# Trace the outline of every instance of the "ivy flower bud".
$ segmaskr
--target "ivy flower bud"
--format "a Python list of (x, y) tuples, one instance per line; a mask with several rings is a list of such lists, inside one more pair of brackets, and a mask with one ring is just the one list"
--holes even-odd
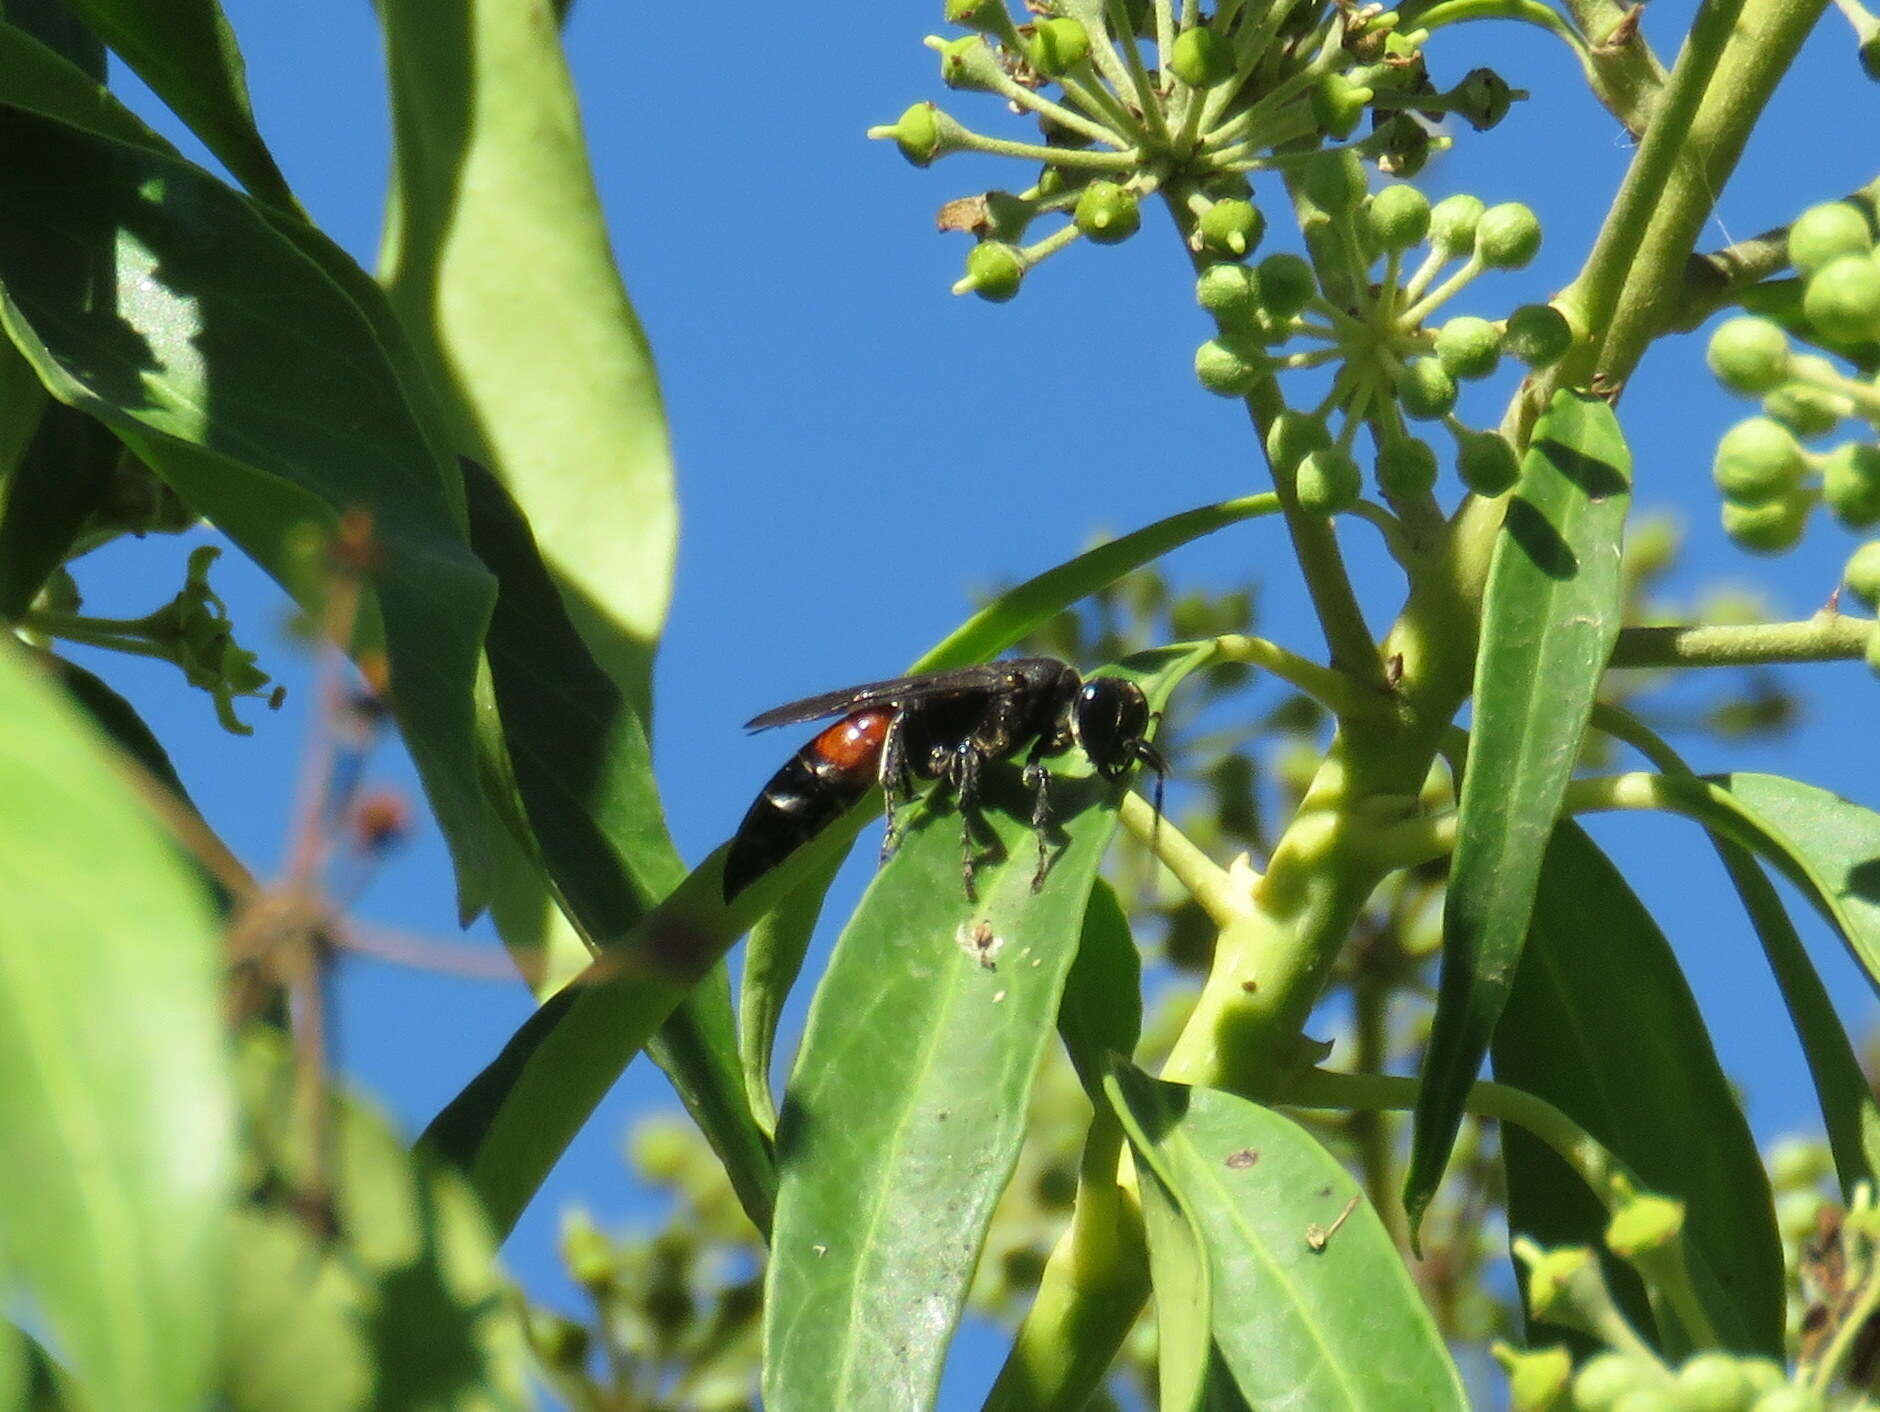
[(1356, 83), (1344, 74), (1328, 73), (1318, 79), (1310, 93), (1310, 108), (1315, 125), (1325, 134), (1337, 140), (1348, 138), (1356, 129), (1365, 111), (1366, 106), (1375, 96), (1374, 90), (1369, 87)]
[(1363, 166), (1355, 152), (1347, 151), (1321, 151), (1307, 161), (1301, 177), (1300, 186), (1307, 199), (1331, 216), (1355, 211), (1367, 191), (1367, 178)]
[(1799, 439), (1810, 440), (1825, 436), (1852, 412), (1852, 405), (1845, 397), (1797, 381), (1777, 387), (1762, 399), (1763, 414), (1785, 425)]
[(961, 27), (990, 32), (1002, 29), (1010, 21), (1002, 0), (946, 0), (945, 15), (948, 22)]
[(1586, 1361), (1574, 1376), (1571, 1387), (1574, 1407), (1580, 1412), (1612, 1412), (1622, 1397), (1635, 1390), (1664, 1389), (1665, 1381), (1662, 1371), (1653, 1363), (1633, 1355), (1607, 1351), (1595, 1355)]
[(965, 132), (958, 123), (930, 102), (920, 102), (909, 107), (894, 125), (871, 128), (867, 134), (870, 138), (894, 140), (907, 161), (914, 166), (924, 168), (938, 157), (960, 149)]
[(1354, 458), (1342, 449), (1332, 447), (1310, 452), (1301, 461), (1296, 471), (1295, 490), (1301, 510), (1310, 515), (1327, 516), (1342, 512), (1356, 503), (1362, 492), (1362, 474)]
[(1468, 431), (1459, 436), (1457, 466), (1459, 478), (1475, 494), (1490, 498), (1498, 496), (1513, 488), (1519, 478), (1519, 461), (1513, 447), (1504, 436), (1492, 431)]
[(1803, 275), (1813, 274), (1841, 255), (1865, 253), (1873, 247), (1873, 237), (1866, 218), (1859, 208), (1844, 200), (1817, 205), (1804, 212), (1791, 225), (1788, 238), (1788, 250), (1791, 262)]
[(942, 82), (955, 90), (992, 91), (988, 73), (997, 71), (997, 64), (985, 39), (980, 34), (970, 34), (948, 42), (939, 49)]
[(1531, 367), (1542, 368), (1559, 361), (1572, 347), (1573, 335), (1569, 321), (1560, 310), (1549, 304), (1528, 304), (1515, 309), (1506, 320), (1504, 349)]
[(1822, 465), (1823, 499), (1837, 519), (1850, 528), (1865, 529), (1880, 521), (1880, 444), (1849, 442), (1836, 447), (1827, 454)]
[(1055, 17), (1037, 21), (1027, 48), (1027, 57), (1035, 68), (1048, 76), (1059, 77), (1071, 71), (1087, 59), (1090, 51), (1090, 38), (1085, 26), (1073, 17)]
[(1471, 71), (1448, 95), (1454, 105), (1453, 109), (1477, 131), (1485, 131), (1497, 125), (1506, 115), (1515, 99), (1527, 97), (1525, 92), (1513, 89), (1491, 69), (1482, 67)]
[(1482, 263), (1490, 268), (1519, 269), (1531, 262), (1541, 245), (1542, 231), (1538, 219), (1530, 208), (1521, 203), (1509, 202), (1490, 208), (1483, 213), (1477, 226), (1475, 250)]
[(1415, 420), (1435, 420), (1449, 412), (1455, 404), (1457, 392), (1454, 380), (1437, 359), (1429, 357), (1413, 359), (1405, 368), (1397, 383), (1397, 393), (1404, 413)]
[(1368, 140), (1368, 144), (1377, 155), (1377, 161), (1380, 172), (1397, 178), (1412, 179), (1426, 167), (1434, 143), (1429, 130), (1408, 113), (1399, 112), (1377, 126)]
[(1198, 220), (1197, 234), (1202, 250), (1224, 258), (1237, 260), (1246, 258), (1258, 246), (1265, 232), (1265, 217), (1250, 201), (1235, 198), (1214, 201)]
[(1316, 293), (1316, 281), (1311, 266), (1299, 256), (1287, 253), (1277, 253), (1267, 257), (1256, 266), (1261, 301), (1268, 314), (1276, 320), (1289, 320), (1305, 308)]
[(1806, 470), (1806, 455), (1787, 428), (1765, 417), (1740, 421), (1721, 437), (1712, 466), (1713, 479), (1727, 501), (1746, 506), (1763, 504), (1789, 495), (1799, 484)]
[(1431, 208), (1427, 197), (1416, 187), (1401, 183), (1388, 186), (1377, 192), (1364, 208), (1363, 223), (1371, 239), (1380, 250), (1400, 253), (1417, 245), (1425, 239), (1430, 228)]
[(1392, 500), (1406, 500), (1418, 497), (1433, 489), (1438, 473), (1438, 459), (1432, 447), (1420, 438), (1404, 437), (1383, 445), (1375, 461), (1374, 474), (1379, 490)]
[(1753, 1391), (1737, 1359), (1731, 1355), (1717, 1350), (1709, 1350), (1694, 1355), (1681, 1366), (1676, 1374), (1677, 1406), (1692, 1412), (1733, 1412), (1748, 1405)]
[(1195, 359), (1195, 372), (1203, 387), (1221, 396), (1242, 397), (1269, 368), (1269, 361), (1259, 348), (1242, 339), (1224, 337), (1206, 341), (1198, 348)]
[(1270, 463), (1281, 472), (1291, 472), (1312, 452), (1331, 448), (1331, 435), (1323, 420), (1287, 409), (1277, 416), (1269, 427), (1265, 440), (1265, 447)]
[(1516, 1350), (1506, 1344), (1496, 1344), (1492, 1352), (1509, 1378), (1511, 1412), (1552, 1412), (1565, 1407), (1565, 1395), (1573, 1373), (1571, 1356), (1563, 1346), (1529, 1352)]
[(1763, 554), (1777, 554), (1792, 548), (1800, 539), (1805, 528), (1811, 505), (1807, 495), (1792, 493), (1782, 497), (1752, 504), (1725, 500), (1721, 510), (1721, 521), (1726, 534), (1746, 551)]
[(1640, 1193), (1629, 1200), (1613, 1215), (1606, 1228), (1604, 1241), (1614, 1253), (1628, 1259), (1669, 1247), (1679, 1236), (1684, 1226), (1685, 1208), (1682, 1202), (1651, 1193)]
[(1861, 545), (1846, 562), (1843, 578), (1850, 591), (1870, 607), (1880, 608), (1880, 539)]
[(1789, 376), (1790, 349), (1786, 335), (1774, 322), (1760, 317), (1742, 316), (1728, 319), (1713, 334), (1708, 347), (1707, 362), (1714, 375), (1728, 388), (1748, 396), (1769, 392)]
[(1479, 317), (1463, 315), (1450, 320), (1434, 334), (1436, 355), (1444, 370), (1456, 379), (1473, 380), (1490, 376), (1498, 368), (1502, 342), (1501, 332), (1490, 322)]
[(1090, 183), (1081, 194), (1074, 209), (1074, 223), (1087, 239), (1100, 244), (1119, 243), (1134, 234), (1140, 226), (1139, 204), (1134, 193), (1118, 183), (1098, 179)]
[(992, 302), (1007, 302), (1018, 292), (1025, 271), (1025, 262), (1017, 248), (1003, 242), (985, 241), (974, 246), (967, 256), (965, 280), (968, 286), (982, 298)]
[(1241, 264), (1223, 263), (1208, 267), (1196, 281), (1196, 301), (1224, 327), (1251, 327), (1257, 322), (1261, 310), (1259, 281), (1255, 271)]
[(1478, 225), (1485, 211), (1484, 202), (1472, 195), (1459, 193), (1445, 198), (1434, 206), (1431, 213), (1430, 239), (1433, 247), (1449, 258), (1461, 258), (1472, 254), (1476, 246)]
[(1880, 265), (1864, 252), (1836, 256), (1809, 277), (1803, 297), (1803, 313), (1817, 331), (1836, 342), (1861, 343), (1880, 340)]
[(1176, 38), (1167, 65), (1182, 82), (1195, 89), (1210, 88), (1231, 78), (1236, 69), (1232, 42), (1205, 26), (1197, 26), (1181, 32)]

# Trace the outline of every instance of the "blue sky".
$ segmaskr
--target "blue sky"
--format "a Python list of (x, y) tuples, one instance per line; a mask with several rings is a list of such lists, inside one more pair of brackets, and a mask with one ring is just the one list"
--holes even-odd
[[(676, 597), (658, 668), (654, 725), (659, 774), (680, 851), (695, 860), (724, 838), (791, 742), (738, 729), (753, 712), (810, 691), (895, 672), (970, 611), (975, 591), (1047, 568), (1108, 532), (1263, 487), (1240, 409), (1199, 390), (1189, 363), (1207, 328), (1164, 215), (1151, 212), (1134, 242), (1053, 259), (1007, 307), (952, 297), (965, 237), (936, 235), (931, 216), (942, 200), (1013, 180), (1010, 172), (958, 158), (918, 172), (862, 133), (922, 97), (939, 97), (976, 127), (998, 129), (992, 101), (942, 93), (922, 37), (941, 7), (843, 6), (832, 12), (661, 9), (581, 0), (568, 38), (617, 253), (658, 360), (676, 447), (683, 526)], [(1425, 189), (1531, 203), (1547, 226), (1542, 258), (1526, 272), (1485, 278), (1454, 309), (1491, 315), (1548, 295), (1575, 270), (1628, 156), (1625, 134), (1585, 96), (1566, 51), (1537, 31), (1497, 24), (1444, 35), (1431, 54), (1440, 85), (1486, 61), (1536, 97), (1429, 169)], [(313, 216), (370, 269), (387, 167), (387, 125), (372, 8), (228, 0), (265, 136)], [(1593, 824), (1675, 940), (1760, 1137), (1815, 1124), (1806, 1078), (1758, 952), (1699, 836), (1684, 823), (1627, 817)], [(260, 870), (278, 861), (304, 722), (306, 668), (279, 635), (285, 602), (258, 572), (228, 555), (215, 576), (250, 644), (291, 689), (289, 704), (243, 740), (219, 732), (208, 702), (166, 668), (87, 654), (155, 726), (211, 821)], [(1825, 522), (1788, 559), (1753, 561), (1722, 539), (1707, 473), (1710, 447), (1742, 410), (1703, 371), (1701, 338), (1672, 338), (1653, 351), (1621, 408), (1638, 464), (1639, 506), (1680, 511), (1690, 535), (1678, 593), (1730, 580), (1758, 585), (1783, 616), (1805, 616), (1827, 598), (1852, 541)], [(528, 1012), (524, 991), (353, 962), (341, 982), (339, 1042), (346, 1067), (414, 1131), (483, 1064)], [(1873, 93), (1856, 71), (1846, 28), (1831, 11), (1722, 198), (1706, 247), (1750, 235), (1871, 178)], [(656, 1071), (637, 1063), (566, 1158), (509, 1243), (510, 1266), (534, 1290), (567, 1299), (551, 1253), (558, 1210), (580, 1200), (608, 1221), (646, 1211), (617, 1157), (632, 1116), (673, 1103)], [(1810, 689), (1806, 725), (1789, 740), (1695, 762), (1792, 774), (1880, 807), (1878, 684), (1856, 663), (1792, 675)], [(1180, 552), (1168, 567), (1187, 586), (1261, 585), (1263, 632), (1305, 652), (1320, 646), (1277, 526), (1253, 523)], [(428, 827), (362, 900), (363, 916), (441, 935), (453, 927), (444, 851)], [(80, 575), (90, 612), (142, 612), (175, 591), (187, 545), (158, 539), (100, 554)], [(1371, 531), (1356, 525), (1343, 533), (1374, 627), (1387, 623), (1396, 581)], [(1812, 917), (1805, 930), (1851, 1025), (1872, 1023), (1872, 994)], [(1644, 30), (1664, 52), (1689, 21), (1688, 0), (1653, 0)], [(975, 1339), (946, 1405), (974, 1405), (990, 1347)], [(178, 131), (119, 69), (113, 76), (145, 114)], [(1505, 372), (1473, 408), (1480, 423), (1512, 384)], [(378, 773), (409, 786), (410, 767), (388, 747)], [(828, 914), (839, 919), (862, 881), (855, 865)]]

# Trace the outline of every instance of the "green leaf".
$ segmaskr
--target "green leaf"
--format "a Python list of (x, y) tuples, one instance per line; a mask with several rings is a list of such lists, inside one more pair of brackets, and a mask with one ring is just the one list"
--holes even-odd
[(1469, 756), (1459, 803), (1459, 829), (1444, 912), (1444, 943), (1437, 1004), (1417, 1108), (1404, 1198), (1413, 1232), (1446, 1167), (1470, 1087), (1478, 1075), (1521, 954), (1542, 857), (1592, 709), (1597, 682), (1616, 640), (1622, 608), (1620, 541), (1629, 500), (1630, 458), (1612, 412), (1604, 402), (1563, 389), (1538, 421), (1498, 537), (1485, 591)]
[[(813, 1003), (777, 1133), (781, 1178), (766, 1292), (765, 1405), (777, 1412), (800, 1408), (883, 1411), (929, 1406), (993, 1208), (1018, 1156), (1033, 1077), (1054, 1023), (1098, 866), (1116, 822), (1116, 789), (1095, 778), (1079, 754), (1054, 772), (1053, 797), (1063, 839), (1042, 890), (1032, 891), (1035, 857), (1029, 800), (1014, 770), (992, 772), (983, 821), (997, 843), (978, 877), (976, 904), (963, 896), (958, 813), (923, 806), (896, 856), (879, 873), (839, 940)], [(1212, 655), (1205, 646), (1148, 654), (1125, 665), (1158, 706), (1176, 680)]]
[[(496, 1257), (496, 1244), (486, 1219), (458, 1174), (407, 1151), (385, 1119), (359, 1098), (329, 1091), (334, 1127), (331, 1170), (319, 1173), (312, 1162), (305, 1115), (288, 1100), (297, 1079), (288, 1049), (273, 1032), (256, 1029), (246, 1035), (239, 1069), (246, 1113), (268, 1176), (263, 1198), (231, 1215), (230, 1353), (222, 1390), (237, 1412), (320, 1412), (341, 1407), (503, 1409), (530, 1407), (526, 1386), (529, 1364), (516, 1301)], [(309, 1226), (307, 1192), (325, 1187), (334, 1193), (333, 1234)]]
[(1128, 1137), (1137, 1160), (1138, 1181), (1157, 1318), (1157, 1357), (1158, 1407), (1173, 1412), (1190, 1412), (1200, 1406), (1215, 1352), (1211, 1332), (1214, 1316), (1213, 1269), (1200, 1218), (1182, 1201), (1180, 1175), (1162, 1156), (1157, 1145), (1170, 1123), (1169, 1115), (1156, 1106), (1156, 1095), (1139, 1091), (1118, 1072), (1106, 1080), (1106, 1100)]
[[(722, 957), (740, 935), (825, 866), (833, 869), (880, 800), (874, 794), (727, 906), (722, 903), (722, 846), (696, 868), (679, 890), (610, 949), (609, 966), (622, 955), (679, 956), (676, 970), (653, 964), (651, 975), (634, 968), (561, 992), (529, 1018), (492, 1062), (434, 1118), (424, 1138), (467, 1168), (499, 1228), (506, 1231), (574, 1134), (668, 1010), (696, 966)], [(1199, 535), (1278, 508), (1274, 496), (1264, 495), (1173, 516), (1048, 571), (1007, 592), (922, 660), (930, 667), (961, 651), (996, 654), (1045, 618), (1118, 576)]]
[(0, 0), (0, 22), (17, 28), (79, 69), (93, 82), (102, 85), (106, 78), (106, 56), (103, 44), (73, 12), (65, 0)]
[(1850, 1201), (1860, 1183), (1880, 1184), (1880, 1107), (1859, 1058), (1810, 959), (1776, 891), (1750, 853), (1724, 837), (1713, 835), (1713, 841), (1750, 917), (1783, 997), (1811, 1074), (1844, 1198)]
[[(22, 1408), (26, 1406), (25, 1399), (28, 1378), (27, 1351), (24, 1337), (19, 1329), (9, 1320), (0, 1317), (0, 1408)], [(9, 1289), (4, 1269), (0, 1267), (0, 1291)]]
[[(398, 357), (381, 343), (382, 329), (306, 250), (320, 239), (305, 230), (291, 243), (254, 206), (187, 164), (18, 109), (0, 109), (0, 148), (14, 159), (0, 168), (0, 199), (10, 214), (0, 230), (0, 319), (56, 397), (104, 421), (183, 496), (289, 588), (305, 593), (305, 527), (331, 526), (343, 510), (369, 511), (382, 566), (371, 582), (377, 610), (361, 625), (369, 637), (382, 623), (396, 715), (452, 850), (465, 912), (478, 906), (485, 811), (476, 765), (472, 692), (493, 584), (466, 544), (455, 467), (440, 460), (424, 412), (407, 402)], [(99, 287), (118, 291), (107, 305), (93, 297)]]
[[(87, 67), (82, 56), (69, 56), (63, 48), (20, 24), (9, 7), (6, 13), (12, 23), (0, 23), (0, 100), (157, 153), (175, 157), (176, 150), (118, 102), (103, 84), (102, 47), (95, 72)], [(68, 11), (63, 11), (66, 20), (74, 24)]]
[(838, 855), (827, 859), (816, 871), (759, 921), (748, 937), (739, 987), (738, 1041), (749, 1103), (765, 1132), (774, 1134), (777, 1118), (770, 1077), (776, 1034), (785, 1002), (799, 974), (822, 909), (824, 897), (843, 859)]
[(534, 7), (500, 3), (442, 6), (423, 0), (387, 0), (378, 7), (385, 33), (395, 130), (395, 184), (382, 265), (391, 301), (440, 386), (451, 390), (459, 440), (489, 465), (523, 510), (578, 628), (595, 657), (644, 718), (649, 710), (651, 660), (670, 598), (678, 526), (669, 439), (652, 355), (614, 262), (559, 35)]
[(0, 1257), (32, 1297), (93, 1406), (180, 1410), (203, 1406), (220, 1357), (216, 1304), (204, 1295), (222, 1281), (224, 1213), (231, 1194), (233, 1111), (221, 1036), (219, 940), (208, 898), (187, 863), (148, 820), (112, 765), (104, 745), (43, 680), (31, 656), (9, 644), (0, 654), (0, 800), (0, 895), (9, 899), (0, 938), (0, 1219)]
[(256, 127), (245, 80), (245, 70), (235, 39), (216, 0), (67, 0), (97, 34), (123, 58), (245, 187), (257, 197), (290, 212), (298, 209), (293, 196)]
[(0, 618), (15, 619), (25, 612), (50, 576), (64, 563), (109, 482), (121, 445), (97, 420), (68, 407), (55, 404), (46, 407), (23, 457), (0, 489)]
[[(1495, 1078), (1552, 1103), (1623, 1162), (1649, 1190), (1685, 1202), (1684, 1253), (1698, 1297), (1728, 1349), (1782, 1356), (1785, 1270), (1769, 1184), (1752, 1135), (1668, 941), (1615, 867), (1577, 825), (1559, 824), (1546, 848), (1526, 944), (1492, 1048)], [(1530, 1236), (1543, 1246), (1600, 1244), (1610, 1214), (1551, 1150), (1516, 1124), (1502, 1125), (1511, 1233)], [(1640, 1285), (1623, 1263), (1607, 1259), (1607, 1276), (1642, 1330), (1652, 1327)], [(1675, 1318), (1658, 1322), (1667, 1352), (1685, 1354)]]
[[(512, 780), (523, 819), (518, 846), (533, 848), (558, 903), (588, 947), (598, 950), (630, 929), (683, 880), (686, 871), (666, 829), (644, 730), (631, 704), (595, 661), (571, 621), (539, 554), (529, 525), (498, 481), (478, 463), (466, 459), (464, 481), (474, 549), (500, 583), (486, 646), (502, 739), (483, 743), (498, 758), (491, 770)], [(744, 1091), (726, 973), (720, 964), (664, 1025), (651, 1050), (720, 1155), (755, 1225), (766, 1230), (775, 1187), (774, 1161)]]
[(74, 703), (88, 716), (93, 724), (114, 746), (129, 756), (187, 805), (192, 802), (164, 747), (138, 715), (130, 703), (96, 675), (62, 658), (46, 659)]
[[(1159, 1082), (1128, 1065), (1117, 1065), (1107, 1086), (1140, 1164), (1186, 1214), (1190, 1235), (1203, 1256), (1211, 1302), (1202, 1302), (1201, 1272), (1183, 1268), (1173, 1292), (1162, 1284), (1166, 1263), (1156, 1262), (1157, 1226), (1146, 1177), (1144, 1192), (1158, 1307), (1175, 1306), (1184, 1368), (1207, 1366), (1207, 1339), (1195, 1336), (1201, 1310), (1209, 1310), (1214, 1342), (1247, 1403), (1255, 1407), (1467, 1409), (1468, 1405), (1459, 1374), (1384, 1225), (1350, 1174), (1303, 1129), (1278, 1113), (1224, 1092)], [(1192, 1406), (1192, 1400), (1171, 1401), (1165, 1381), (1163, 1406)]]
[(1142, 1014), (1141, 958), (1126, 916), (1111, 884), (1099, 877), (1091, 892), (1085, 911), (1077, 953), (1068, 977), (1058, 1017), (1058, 1029), (1084, 1089), (1100, 1112), (1105, 1106), (1102, 1083), (1111, 1055), (1130, 1060), (1140, 1037)]

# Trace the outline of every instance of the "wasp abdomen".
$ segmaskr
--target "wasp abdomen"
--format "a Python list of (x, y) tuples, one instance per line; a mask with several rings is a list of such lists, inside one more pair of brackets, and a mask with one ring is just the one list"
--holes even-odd
[(738, 827), (725, 865), (723, 885), (727, 901), (814, 836), (860, 798), (875, 783), (883, 746), (895, 712), (887, 708), (857, 711), (830, 726), (801, 748), (768, 782)]

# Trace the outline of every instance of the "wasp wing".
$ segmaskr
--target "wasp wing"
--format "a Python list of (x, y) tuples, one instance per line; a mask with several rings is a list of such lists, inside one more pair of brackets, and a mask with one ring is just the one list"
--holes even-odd
[(745, 729), (753, 732), (873, 708), (897, 708), (911, 702), (997, 690), (1009, 683), (1014, 674), (1023, 676), (1064, 671), (1063, 664), (1048, 658), (1008, 659), (866, 683), (798, 700), (766, 711), (746, 722)]

